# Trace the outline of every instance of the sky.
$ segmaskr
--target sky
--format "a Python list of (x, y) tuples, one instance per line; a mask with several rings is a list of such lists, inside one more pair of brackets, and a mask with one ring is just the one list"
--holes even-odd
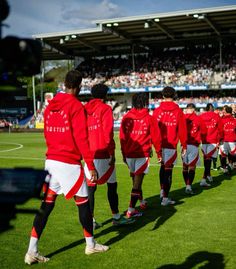
[(194, 9), (230, 5), (236, 5), (236, 0), (198, 0), (196, 1), (186, 0), (107, 0), (8, 0), (8, 4), (10, 7), (10, 12), (7, 18), (2, 23), (8, 25), (2, 28), (2, 37), (9, 35), (16, 35), (14, 36), (29, 38), (36, 34), (60, 32), (74, 30), (91, 28), (96, 27), (94, 21), (96, 20), (148, 14)]

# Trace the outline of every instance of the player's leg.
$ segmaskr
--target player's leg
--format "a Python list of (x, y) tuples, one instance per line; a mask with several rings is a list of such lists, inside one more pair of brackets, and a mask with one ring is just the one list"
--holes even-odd
[(132, 180), (133, 185), (131, 190), (129, 206), (126, 214), (128, 218), (132, 217), (133, 216), (140, 216), (143, 214), (135, 209), (136, 204), (138, 200), (143, 201), (142, 184), (143, 179), (145, 174), (147, 174), (149, 169), (149, 159), (148, 157), (144, 157), (142, 158), (127, 158), (126, 161), (130, 170), (130, 173)]
[(194, 194), (193, 189), (192, 191), (192, 186), (195, 176), (196, 165), (193, 165), (189, 166), (188, 177), (189, 175), (189, 185), (187, 185), (186, 189), (186, 193), (191, 194), (191, 195)]
[(79, 190), (74, 197), (76, 205), (77, 205), (78, 209), (79, 216), (79, 220), (83, 228), (84, 235), (86, 243), (85, 254), (88, 255), (95, 253), (107, 251), (110, 247), (99, 244), (94, 240), (93, 233), (93, 219), (89, 203), (87, 188), (87, 185), (85, 180)]
[(185, 186), (190, 185), (189, 178), (189, 172), (188, 165), (184, 163), (183, 162), (183, 167), (182, 172), (185, 184)]
[(112, 224), (115, 226), (119, 226), (129, 224), (131, 223), (131, 220), (128, 219), (123, 216), (119, 213), (119, 202), (117, 188), (117, 182), (112, 182), (114, 183), (107, 182), (107, 195), (109, 203), (112, 213)]
[(172, 179), (173, 163), (172, 165), (168, 164), (165, 164), (164, 169), (164, 174), (163, 187), (164, 193), (163, 198), (167, 198), (169, 194), (169, 192), (171, 188), (172, 183)]
[[(93, 228), (94, 230), (99, 228), (102, 227), (102, 224), (101, 224), (96, 221), (94, 212), (95, 208), (95, 193), (97, 189), (97, 184), (90, 181), (91, 177), (91, 176), (86, 163), (84, 167), (85, 175), (88, 187), (88, 196), (89, 200), (90, 208), (93, 218)], [(94, 160), (94, 164), (97, 172), (98, 172), (99, 175), (100, 173), (98, 160)]]
[(194, 194), (192, 188), (192, 184), (194, 180), (195, 174), (195, 172), (197, 164), (200, 164), (199, 153), (199, 151), (198, 146), (194, 145), (188, 145), (187, 149), (187, 153), (186, 155), (188, 156), (186, 162), (188, 166), (188, 177), (187, 181), (186, 188), (185, 192), (188, 194)]
[(142, 184), (144, 176), (144, 173), (140, 174), (134, 175), (133, 186), (131, 193), (130, 207), (135, 208), (136, 204), (139, 199), (141, 199), (142, 195)]
[(203, 177), (200, 182), (200, 186), (205, 187), (211, 186), (210, 185), (210, 184), (206, 182), (207, 178), (210, 174), (211, 164), (211, 157), (213, 157), (209, 155), (210, 147), (210, 145), (208, 144), (203, 144), (202, 147), (203, 158), (204, 166), (204, 170)]
[(182, 169), (182, 173), (185, 184), (186, 187), (190, 185), (189, 180), (189, 166), (188, 168), (189, 161), (188, 163), (189, 158), (188, 157), (190, 153), (190, 149), (188, 144), (187, 146), (187, 150), (185, 156), (182, 156), (182, 161), (183, 165)]
[(46, 225), (48, 218), (54, 207), (56, 198), (57, 197), (56, 193), (52, 191), (50, 189), (45, 193), (40, 209), (36, 215), (33, 222), (33, 226), (31, 232), (30, 242), (29, 243), (28, 250), (25, 256), (25, 263), (30, 264), (38, 262), (46, 262), (50, 259), (43, 256), (38, 253), (38, 243), (42, 233)]
[(95, 193), (97, 189), (97, 185), (95, 184), (91, 186), (89, 184), (88, 187), (88, 195), (90, 207), (90, 209), (93, 216), (94, 214), (95, 198)]
[(89, 200), (90, 208), (93, 218), (93, 228), (94, 230), (99, 228), (102, 227), (102, 224), (98, 223), (95, 218), (94, 216), (95, 200), (95, 193), (97, 189), (97, 185), (95, 184), (89, 184), (88, 182), (88, 196)]
[(117, 182), (111, 183), (108, 182), (107, 185), (107, 196), (111, 210), (113, 215), (115, 215), (119, 213), (118, 204), (118, 199), (117, 186)]
[(160, 199), (161, 201), (164, 195), (164, 189), (165, 173), (165, 167), (164, 163), (161, 163), (161, 166), (159, 172), (160, 188)]
[(228, 148), (228, 169), (230, 174), (235, 167), (234, 166), (234, 165), (236, 158), (236, 143), (234, 142), (229, 142), (227, 143), (226, 141)]
[(163, 190), (163, 197), (161, 203), (161, 205), (166, 206), (166, 205), (175, 204), (175, 202), (168, 198), (172, 183), (172, 175), (174, 164), (176, 161), (177, 156), (177, 152), (176, 149), (163, 149), (162, 156), (162, 160), (163, 160), (161, 169), (163, 170), (161, 171), (160, 172), (160, 177), (162, 176), (162, 180), (161, 177), (160, 180)]

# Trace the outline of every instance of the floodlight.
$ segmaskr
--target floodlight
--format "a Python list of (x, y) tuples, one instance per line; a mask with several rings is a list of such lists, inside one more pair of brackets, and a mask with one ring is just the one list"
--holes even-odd
[(150, 27), (149, 23), (147, 22), (144, 23), (144, 28), (146, 29)]

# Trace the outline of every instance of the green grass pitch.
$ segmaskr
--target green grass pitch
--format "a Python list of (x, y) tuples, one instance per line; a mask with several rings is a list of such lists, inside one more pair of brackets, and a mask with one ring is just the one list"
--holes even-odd
[[(148, 202), (149, 206), (142, 216), (134, 224), (124, 227), (113, 227), (111, 223), (111, 215), (106, 196), (106, 185), (97, 187), (95, 214), (98, 222), (103, 223), (103, 227), (95, 231), (95, 237), (98, 242), (110, 245), (110, 250), (106, 253), (89, 256), (84, 255), (85, 245), (81, 227), (78, 223), (77, 209), (72, 200), (67, 201), (61, 195), (58, 199), (39, 244), (39, 249), (41, 253), (51, 258), (47, 264), (32, 265), (33, 268), (64, 269), (127, 269), (131, 268), (148, 269), (172, 268), (185, 269), (195, 268), (236, 269), (236, 179), (235, 172), (230, 176), (225, 176), (219, 171), (211, 171), (215, 182), (207, 189), (200, 188), (199, 184), (203, 171), (202, 167), (197, 168), (194, 185), (196, 195), (189, 197), (184, 192), (184, 184), (182, 176), (181, 161), (175, 166), (173, 173), (173, 182), (170, 197), (178, 202), (175, 206), (161, 207), (159, 197), (159, 167), (154, 156), (151, 160), (150, 170), (143, 183), (144, 196)], [(42, 133), (0, 133), (0, 168), (24, 167), (43, 168), (44, 164), (45, 145)], [(29, 237), (34, 215), (19, 213), (11, 222), (12, 228), (0, 234), (0, 269), (20, 269), (29, 267), (23, 261), (28, 245)], [(122, 162), (117, 132), (115, 136), (117, 146), (116, 155), (116, 164), (120, 211), (127, 209), (131, 187), (131, 181), (127, 167)], [(24, 209), (38, 209), (41, 201), (37, 199), (32, 199), (23, 205), (18, 205), (17, 208)]]

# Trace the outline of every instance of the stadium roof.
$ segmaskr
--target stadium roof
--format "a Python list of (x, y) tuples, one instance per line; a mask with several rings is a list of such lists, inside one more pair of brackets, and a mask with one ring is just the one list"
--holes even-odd
[(35, 35), (33, 37), (42, 41), (44, 46), (43, 55), (43, 60), (64, 59), (72, 59), (76, 57), (91, 56), (100, 56), (120, 54), (127, 54), (132, 52), (147, 52), (153, 47), (159, 47), (180, 46), (185, 44), (210, 42), (224, 40), (236, 40), (236, 5), (211, 8), (179, 11), (164, 13), (158, 13), (140, 16), (134, 16), (102, 20), (98, 20), (94, 22), (97, 27), (89, 29), (82, 29), (63, 32), (48, 33)]

